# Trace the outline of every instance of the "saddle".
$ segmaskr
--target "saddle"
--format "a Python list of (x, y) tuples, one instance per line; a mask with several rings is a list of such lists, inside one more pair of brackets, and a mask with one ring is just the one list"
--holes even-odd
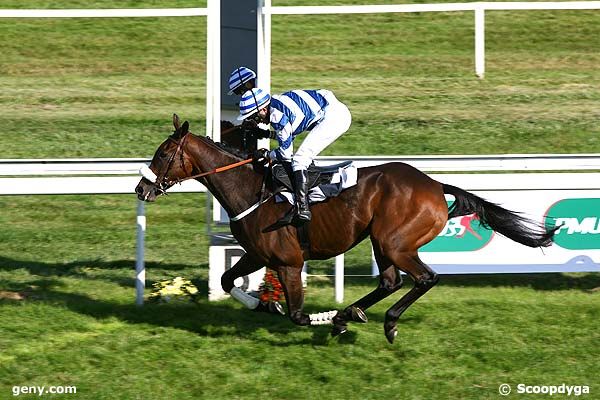
[[(321, 186), (322, 189), (331, 183), (333, 175), (339, 172), (340, 169), (343, 169), (351, 165), (353, 161), (345, 161), (337, 164), (325, 166), (317, 166), (313, 163), (307, 168), (308, 176), (308, 187), (309, 191), (314, 188)], [(282, 162), (273, 164), (271, 168), (272, 176), (272, 190), (277, 193), (284, 192), (294, 192), (294, 188), (291, 177), (292, 175), (292, 167), (290, 162)], [(331, 197), (340, 193), (339, 192), (335, 194), (331, 193), (325, 197)]]
[[(311, 164), (307, 170), (308, 174), (308, 192), (309, 202), (315, 202), (322, 201), (328, 198), (337, 196), (345, 189), (356, 184), (356, 168), (352, 165), (352, 161), (347, 161), (333, 165), (319, 167)], [(281, 199), (275, 201), (287, 201), (293, 205), (293, 199), (294, 187), (292, 181), (292, 168), (290, 162), (279, 162), (272, 165), (269, 183), (271, 190)], [(265, 233), (293, 223), (295, 214), (293, 206), (288, 211), (279, 221), (263, 230)], [(297, 226), (302, 249), (306, 249), (310, 247), (308, 243), (308, 227), (303, 224)], [(337, 173), (337, 180), (333, 181)], [(354, 176), (353, 180), (347, 176)], [(354, 170), (353, 174), (347, 171)], [(340, 177), (343, 173), (344, 178)]]

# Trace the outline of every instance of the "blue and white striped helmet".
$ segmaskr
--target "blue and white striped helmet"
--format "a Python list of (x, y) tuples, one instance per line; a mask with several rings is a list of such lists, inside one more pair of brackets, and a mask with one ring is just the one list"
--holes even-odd
[(239, 104), (240, 114), (237, 119), (240, 120), (244, 120), (259, 111), (259, 110), (270, 103), (271, 97), (268, 92), (258, 88), (254, 88), (247, 91), (243, 94)]
[(256, 78), (256, 73), (250, 69), (242, 66), (235, 69), (231, 72), (229, 79), (229, 89), (228, 95), (232, 95), (234, 91), (247, 82), (251, 80)]

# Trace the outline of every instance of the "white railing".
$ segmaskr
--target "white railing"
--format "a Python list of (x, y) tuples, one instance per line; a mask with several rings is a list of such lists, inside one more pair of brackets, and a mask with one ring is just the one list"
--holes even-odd
[(475, 63), (475, 72), (478, 77), (483, 78), (485, 73), (485, 12), (495, 10), (587, 10), (600, 9), (600, 1), (546, 2), (483, 2), (461, 3), (417, 4), (382, 5), (355, 5), (333, 6), (271, 6), (271, 0), (261, 0), (258, 15), (259, 28), (258, 43), (258, 74), (260, 86), (266, 89), (270, 89), (271, 41), (271, 16), (291, 14), (303, 15), (326, 14), (351, 14), (384, 13), (440, 12), (470, 11), (474, 12), (475, 37), (474, 41)]
[[(40, 160), (6, 159), (0, 161), (0, 195), (94, 194), (132, 194), (140, 178), (139, 171), (142, 166), (150, 164), (148, 159), (44, 159)], [(484, 171), (488, 172), (511, 171), (583, 171), (600, 170), (600, 154), (557, 155), (476, 155), (434, 156), (371, 156), (355, 157), (333, 156), (317, 157), (318, 164), (330, 164), (351, 158), (358, 166), (363, 167), (390, 162), (405, 162), (424, 171), (441, 172)], [(442, 181), (456, 185), (468, 190), (582, 189), (600, 189), (600, 174), (552, 173), (522, 174), (517, 181), (512, 174), (447, 174), (431, 176)], [(142, 305), (145, 282), (144, 245), (146, 223), (144, 202), (137, 200), (136, 302)], [(344, 258), (341, 254), (335, 261), (335, 284), (336, 300), (343, 300)], [(192, 180), (173, 187), (169, 192), (184, 192), (189, 193), (206, 192), (206, 188), (198, 182)]]

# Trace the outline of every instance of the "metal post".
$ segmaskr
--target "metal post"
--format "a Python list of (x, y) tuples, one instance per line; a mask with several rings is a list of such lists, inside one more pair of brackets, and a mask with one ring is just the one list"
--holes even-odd
[(342, 303), (344, 298), (344, 255), (343, 253), (335, 257), (335, 299), (337, 303)]
[(136, 293), (136, 303), (138, 306), (142, 306), (144, 302), (145, 276), (145, 269), (144, 256), (146, 221), (144, 201), (138, 200), (137, 211), (137, 216), (136, 220), (137, 224), (136, 258), (136, 277), (135, 281)]
[(221, 71), (220, 67), (221, 61), (221, 29), (220, 0), (208, 0), (209, 12), (208, 16), (211, 32), (212, 50), (211, 59), (208, 61), (212, 63), (212, 86), (213, 90), (212, 97), (206, 101), (212, 101), (212, 114), (209, 120), (213, 123), (212, 132), (212, 139), (216, 142), (220, 142), (221, 100)]
[(302, 284), (303, 288), (306, 288), (307, 286), (308, 266), (308, 263), (305, 261), (301, 272), (301, 276)]
[(214, 42), (213, 38), (214, 32), (214, 17), (212, 14), (212, 7), (215, 0), (208, 0), (207, 7), (207, 20), (206, 24), (207, 28), (206, 37), (207, 58), (206, 65), (206, 108), (205, 113), (206, 127), (206, 136), (213, 138), (212, 130), (213, 126), (212, 120), (213, 114), (213, 104), (212, 100), (215, 90), (214, 86), (213, 59), (215, 51), (214, 50)]
[[(257, 86), (271, 93), (271, 13), (270, 15), (271, 0), (258, 0), (257, 19)], [(259, 139), (257, 145), (260, 148), (269, 148), (270, 144), (269, 139)], [(267, 13), (263, 14), (264, 10)]]
[(258, 79), (257, 83), (260, 88), (270, 91), (271, 87), (271, 79), (270, 72), (271, 62), (271, 13), (270, 15), (271, 0), (258, 0), (257, 19), (257, 74)]
[(481, 79), (483, 79), (485, 72), (485, 10), (482, 5), (477, 5), (475, 9), (475, 71), (477, 76)]

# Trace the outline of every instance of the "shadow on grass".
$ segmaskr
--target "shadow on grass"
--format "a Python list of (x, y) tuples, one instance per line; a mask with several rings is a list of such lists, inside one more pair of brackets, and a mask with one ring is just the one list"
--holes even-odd
[[(113, 261), (93, 260), (84, 260), (65, 263), (47, 263), (38, 261), (24, 260), (17, 260), (0, 256), (0, 270), (11, 271), (22, 269), (26, 270), (31, 274), (46, 277), (56, 276), (59, 277), (72, 277), (90, 280), (101, 280), (116, 283), (123, 287), (135, 287), (135, 261), (129, 260), (117, 260)], [(147, 270), (176, 271), (183, 271), (183, 270), (208, 268), (207, 264), (190, 265), (173, 263), (146, 262), (145, 266)], [(83, 269), (94, 269), (107, 271), (107, 273), (99, 276), (92, 276)], [(119, 276), (114, 272), (114, 276), (110, 276), (111, 272), (120, 271), (131, 271), (131, 277), (125, 277)], [(208, 290), (208, 286), (207, 282), (202, 282), (199, 288)], [(150, 287), (154, 281), (146, 280), (146, 286)]]
[[(0, 257), (0, 270), (7, 271), (25, 269), (31, 273), (32, 279), (25, 282), (6, 282), (5, 289), (19, 291), (27, 284), (31, 288), (26, 301), (39, 301), (64, 307), (74, 312), (101, 320), (113, 317), (131, 324), (145, 324), (154, 327), (165, 327), (181, 329), (203, 336), (218, 338), (227, 337), (266, 341), (275, 346), (303, 345), (326, 346), (333, 341), (341, 345), (354, 343), (356, 337), (352, 330), (338, 339), (330, 339), (330, 327), (298, 327), (285, 317), (249, 311), (228, 301), (210, 302), (203, 300), (196, 304), (146, 304), (143, 308), (133, 305), (133, 293), (131, 304), (95, 299), (79, 293), (71, 293), (64, 281), (55, 278), (65, 276), (89, 280), (104, 280), (128, 287), (133, 287), (133, 266), (131, 261), (80, 261), (62, 264), (22, 261)], [(466, 287), (529, 287), (536, 290), (580, 290), (590, 292), (600, 286), (600, 274), (593, 273), (581, 274), (552, 274), (447, 275), (442, 276), (439, 286)], [(364, 287), (364, 296), (377, 286), (378, 278), (346, 277), (346, 285)], [(181, 264), (147, 263), (149, 269), (172, 271), (187, 270), (199, 267)], [(419, 324), (423, 317), (419, 314), (402, 315), (401, 324)], [(332, 282), (326, 278), (309, 282), (309, 287), (332, 287)], [(108, 271), (101, 276), (90, 276), (81, 267), (94, 268)], [(207, 293), (208, 287), (206, 280), (193, 280), (203, 293)], [(394, 301), (398, 300), (412, 285), (412, 281), (405, 277), (405, 286)], [(370, 322), (383, 323), (384, 315), (370, 314)], [(291, 333), (307, 329), (311, 331), (311, 337)], [(275, 335), (264, 335), (256, 330), (266, 331)], [(344, 306), (357, 299), (346, 299)], [(121, 275), (131, 273), (132, 277), (126, 279)], [(311, 307), (307, 312), (317, 312)]]
[[(173, 328), (187, 331), (201, 336), (226, 340), (245, 339), (252, 341), (258, 340), (282, 347), (303, 345), (326, 346), (333, 340), (329, 337), (330, 327), (297, 327), (286, 317), (270, 314), (255, 312), (233, 306), (226, 301), (214, 302), (202, 301), (198, 303), (160, 304), (146, 303), (142, 308), (135, 305), (94, 299), (84, 295), (47, 289), (56, 282), (51, 280), (28, 294), (26, 300), (0, 299), (0, 304), (14, 304), (26, 302), (41, 302), (51, 306), (57, 306), (100, 321), (112, 318), (131, 324), (146, 325), (143, 329), (152, 334), (160, 334), (162, 328)], [(311, 337), (290, 334), (300, 330), (309, 330)], [(349, 338), (337, 342), (343, 344), (353, 344), (355, 337)], [(270, 332), (265, 336), (264, 331)], [(31, 284), (39, 282), (27, 282)]]
[[(600, 287), (600, 273), (575, 273), (571, 274), (557, 273), (537, 273), (535, 274), (476, 274), (454, 275), (441, 275), (439, 285), (444, 285), (458, 287), (528, 287), (538, 290), (570, 290), (577, 289), (587, 291)], [(84, 279), (102, 279), (117, 283), (126, 287), (134, 287), (134, 261), (128, 260), (105, 261), (101, 260), (86, 260), (67, 263), (46, 263), (38, 261), (18, 260), (0, 256), (0, 270), (9, 270), (25, 269), (34, 275), (45, 276), (65, 276), (80, 277)], [(145, 267), (150, 271), (154, 270), (171, 271), (181, 271), (196, 268), (208, 268), (208, 264), (191, 265), (175, 263), (171, 264), (167, 263), (147, 262)], [(122, 270), (132, 270), (131, 279), (115, 276), (116, 277), (91, 277), (85, 272), (81, 270), (87, 268), (111, 271)], [(367, 285), (372, 285), (374, 290), (378, 283), (378, 278), (346, 276), (345, 280), (346, 284)], [(333, 285), (333, 277), (329, 278), (322, 278), (310, 281), (310, 286), (321, 287)], [(404, 288), (412, 287), (412, 280), (404, 274)], [(152, 281), (146, 281), (151, 285)]]
[[(19, 299), (0, 298), (0, 304), (12, 303), (37, 302), (60, 307), (99, 320), (114, 318), (132, 324), (148, 325), (150, 331), (160, 328), (172, 328), (185, 330), (201, 336), (216, 338), (231, 337), (265, 341), (274, 346), (293, 346), (300, 345), (327, 346), (332, 340), (329, 335), (330, 327), (300, 327), (293, 324), (288, 317), (247, 310), (230, 301), (209, 302), (205, 298), (196, 303), (155, 304), (146, 302), (143, 307), (135, 306), (132, 289), (131, 303), (127, 303), (93, 298), (84, 294), (71, 292), (69, 285), (60, 277), (74, 277), (87, 280), (109, 280), (121, 285), (123, 279), (89, 276), (77, 269), (83, 266), (109, 270), (124, 269), (134, 272), (130, 261), (115, 262), (81, 261), (63, 264), (50, 264), (38, 262), (20, 261), (0, 257), (0, 270), (10, 271), (24, 268), (32, 275), (29, 280), (9, 281), (3, 283), (2, 288), (8, 293), (19, 294)], [(150, 263), (147, 268), (160, 268), (164, 270), (190, 269), (189, 265), (167, 265)], [(203, 294), (208, 292), (208, 281), (199, 279), (192, 280)], [(312, 335), (294, 335), (290, 334), (302, 330), (308, 330)], [(350, 337), (338, 342), (342, 344), (350, 344), (355, 340)], [(125, 286), (133, 287), (133, 276)], [(274, 335), (263, 335), (259, 330), (268, 332)]]

